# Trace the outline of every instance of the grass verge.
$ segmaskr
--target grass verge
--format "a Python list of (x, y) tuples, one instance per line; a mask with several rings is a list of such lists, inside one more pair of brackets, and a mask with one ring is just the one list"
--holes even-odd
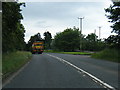
[(120, 51), (115, 49), (106, 49), (102, 51), (97, 53), (92, 54), (91, 58), (92, 57), (93, 58), (100, 59), (107, 60), (115, 62), (119, 62), (120, 64), (120, 56), (119, 55)]
[(2, 74), (3, 81), (5, 79), (10, 75), (19, 69), (27, 62), (30, 60), (32, 54), (30, 52), (20, 51), (16, 51), (18, 52), (14, 52), (6, 54), (7, 53), (3, 54), (2, 59), (2, 72), (3, 76)]
[(91, 55), (93, 53), (85, 52), (63, 52), (50, 50), (46, 50), (43, 52), (55, 53), (67, 54), (80, 55)]

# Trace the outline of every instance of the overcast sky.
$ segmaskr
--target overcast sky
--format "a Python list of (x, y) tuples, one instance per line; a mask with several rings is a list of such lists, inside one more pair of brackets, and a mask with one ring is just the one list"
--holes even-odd
[(111, 23), (109, 23), (107, 18), (105, 15), (105, 13), (104, 8), (105, 8), (109, 7), (112, 2), (109, 0), (105, 0), (101, 2), (96, 2), (98, 1), (92, 2), (90, 1), (92, 0), (88, 0), (84, 2), (47, 2), (26, 2), (26, 7), (22, 7), (22, 14), (24, 18), (22, 21), (22, 22), (24, 26), (26, 31), (25, 36), (25, 40), (26, 42), (31, 38), (29, 37), (39, 32), (40, 33), (42, 38), (44, 37), (43, 34), (45, 31), (49, 31), (52, 35), (53, 39), (56, 33), (64, 31), (67, 28), (73, 28), (73, 26), (79, 27), (79, 22), (78, 17), (84, 17), (83, 22), (83, 27), (82, 34), (87, 35), (91, 33), (94, 33), (95, 28), (96, 30), (96, 34), (99, 35), (99, 28), (97, 27), (101, 26), (101, 38), (107, 38), (110, 34), (111, 36), (111, 31), (112, 29), (110, 27)]

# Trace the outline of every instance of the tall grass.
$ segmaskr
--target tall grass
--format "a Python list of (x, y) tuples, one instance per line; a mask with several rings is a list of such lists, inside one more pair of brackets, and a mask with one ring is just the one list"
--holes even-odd
[(14, 52), (6, 54), (7, 53), (3, 54), (2, 59), (2, 69), (3, 79), (10, 75), (12, 73), (16, 71), (21, 67), (29, 60), (30, 60), (31, 54), (30, 52), (20, 51), (16, 51), (18, 52)]
[(107, 60), (115, 62), (119, 62), (120, 64), (120, 56), (119, 55), (120, 51), (116, 49), (106, 49), (102, 51), (97, 53), (92, 54), (93, 59), (94, 58)]

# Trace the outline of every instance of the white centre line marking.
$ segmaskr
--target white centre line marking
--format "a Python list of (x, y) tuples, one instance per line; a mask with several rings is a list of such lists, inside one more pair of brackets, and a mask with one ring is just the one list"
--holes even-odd
[(103, 85), (103, 87), (108, 87), (106, 88), (113, 90), (117, 90), (115, 88), (101, 80), (93, 75), (82, 69), (81, 69), (73, 64), (63, 59), (53, 55), (47, 54), (48, 55), (59, 60), (60, 61), (65, 63), (71, 66), (81, 72), (82, 72), (90, 77), (96, 81)]

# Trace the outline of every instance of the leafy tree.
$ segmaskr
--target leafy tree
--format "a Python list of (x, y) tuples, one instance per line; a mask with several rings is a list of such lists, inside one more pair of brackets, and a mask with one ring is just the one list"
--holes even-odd
[(94, 33), (90, 33), (92, 34), (88, 34), (88, 37), (87, 35), (85, 39), (84, 37), (84, 45), (83, 49), (86, 50), (92, 50), (93, 51), (95, 49), (97, 37)]
[(41, 37), (40, 33), (39, 33), (35, 34), (35, 35), (30, 37), (30, 41), (29, 39), (27, 46), (26, 44), (26, 48), (29, 52), (30, 51), (32, 50), (32, 46), (33, 42), (38, 41), (44, 40), (41, 38)]
[(88, 34), (88, 37), (87, 35), (85, 39), (84, 37), (84, 44), (83, 49), (86, 50), (94, 50), (95, 48), (97, 37), (94, 33), (90, 33), (92, 34)]
[(95, 35), (97, 34), (92, 33), (90, 34), (88, 34), (88, 36), (86, 38), (87, 41), (91, 42), (95, 42), (97, 40), (98, 36)]
[(109, 5), (111, 6), (109, 8), (105, 9), (106, 13), (109, 13), (109, 15), (106, 15), (108, 19), (110, 19), (109, 23), (110, 22), (114, 24), (111, 26), (113, 28), (112, 32), (116, 33), (118, 35), (114, 35), (113, 37), (113, 35), (109, 37), (108, 36), (108, 40), (106, 40), (108, 44), (109, 43), (111, 47), (111, 44), (113, 48), (114, 47), (120, 48), (120, 2), (113, 2), (113, 5)]
[(106, 45), (105, 42), (97, 39), (99, 37), (97, 36), (93, 33), (90, 34), (88, 34), (88, 37), (87, 35), (85, 39), (84, 37), (84, 42), (83, 46), (84, 44), (83, 48), (84, 50), (93, 51), (98, 51), (104, 49)]
[(51, 45), (52, 37), (51, 33), (47, 31), (47, 32), (44, 33), (45, 46), (46, 49), (51, 49)]
[(2, 51), (5, 52), (17, 50), (23, 50), (25, 45), (24, 39), (24, 35), (25, 31), (23, 25), (21, 23), (22, 18), (23, 20), (23, 15), (22, 17), (20, 6), (23, 6), (21, 5), (25, 6), (25, 3), (9, 2), (3, 2), (2, 5), (2, 31), (3, 29), (2, 34)]
[(80, 44), (80, 33), (78, 28), (72, 28), (74, 29), (70, 28), (68, 28), (62, 32), (56, 34), (56, 35), (53, 42), (54, 46), (58, 49), (64, 51), (74, 51), (74, 50), (79, 48)]
[(119, 48), (118, 44), (119, 45), (118, 41), (119, 43), (119, 39), (120, 37), (117, 35), (110, 35), (106, 40), (105, 38), (105, 42), (106, 42), (108, 47), (112, 48), (116, 48), (114, 47)]

